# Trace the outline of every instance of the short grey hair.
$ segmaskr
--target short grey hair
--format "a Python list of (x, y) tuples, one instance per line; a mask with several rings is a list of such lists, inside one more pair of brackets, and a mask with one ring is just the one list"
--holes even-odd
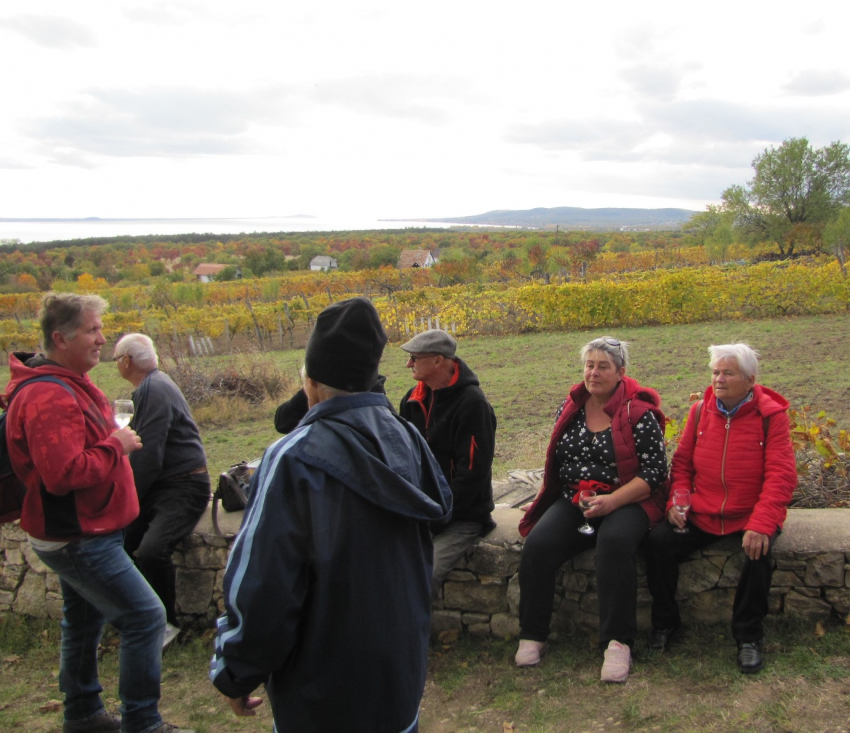
[(609, 336), (604, 336), (595, 339), (589, 342), (580, 350), (582, 364), (586, 362), (589, 354), (593, 351), (601, 351), (607, 354), (618, 369), (623, 368), (628, 366), (629, 362), (628, 342), (622, 341)]
[(758, 378), (759, 363), (758, 362), (759, 354), (746, 343), (732, 343), (734, 344), (716, 345), (711, 345), (708, 349), (710, 357), (709, 368), (714, 369), (720, 361), (727, 359), (734, 359), (743, 375), (747, 378)]
[(139, 333), (131, 333), (122, 337), (117, 343), (114, 352), (115, 357), (127, 355), (132, 359), (136, 366), (143, 370), (148, 371), (158, 368), (158, 356), (153, 342), (147, 335)]
[(42, 332), (42, 346), (45, 353), (49, 355), (54, 349), (53, 334), (58, 331), (69, 341), (75, 338), (77, 330), (81, 325), (84, 312), (93, 312), (100, 317), (108, 308), (108, 302), (99, 296), (91, 294), (83, 295), (72, 293), (61, 293), (49, 292), (43, 297), (41, 309), (39, 313), (39, 321)]

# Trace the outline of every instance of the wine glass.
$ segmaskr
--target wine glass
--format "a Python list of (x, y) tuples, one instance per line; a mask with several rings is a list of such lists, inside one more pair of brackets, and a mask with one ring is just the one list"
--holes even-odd
[(113, 407), (114, 419), (119, 428), (123, 428), (128, 426), (133, 416), (134, 410), (134, 406), (132, 400), (115, 400), (113, 403)]
[[(591, 507), (590, 500), (596, 496), (596, 492), (591, 490), (584, 490), (579, 493), (579, 506), (583, 513)], [(594, 529), (589, 523), (585, 517), (585, 522), (583, 526), (579, 527), (578, 531), (584, 534), (589, 535), (596, 533)]]
[[(684, 520), (691, 503), (690, 497), (691, 493), (688, 489), (677, 489), (673, 495), (673, 506), (677, 513), (681, 515)], [(686, 533), (690, 531), (687, 527), (676, 527), (672, 530), (677, 533)]]

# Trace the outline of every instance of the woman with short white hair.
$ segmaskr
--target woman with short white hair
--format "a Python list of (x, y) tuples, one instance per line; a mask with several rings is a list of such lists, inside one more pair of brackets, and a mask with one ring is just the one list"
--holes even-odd
[[(744, 560), (732, 610), (732, 632), (738, 646), (738, 666), (742, 673), (756, 673), (762, 668), (763, 619), (768, 614), (768, 597), (772, 576), (772, 549), (784, 521), (797, 480), (795, 457), (790, 435), (787, 401), (778, 393), (756, 383), (758, 372), (758, 353), (745, 343), (709, 346), (711, 383), (700, 401), (692, 405), (686, 426), (672, 461), (667, 518), (651, 532), (648, 544), (647, 569), (648, 585), (653, 598), (651, 648), (665, 650), (682, 627), (676, 598), (679, 562), (692, 553), (730, 534), (741, 538)], [(677, 490), (689, 493), (687, 520), (673, 506), (672, 498)]]

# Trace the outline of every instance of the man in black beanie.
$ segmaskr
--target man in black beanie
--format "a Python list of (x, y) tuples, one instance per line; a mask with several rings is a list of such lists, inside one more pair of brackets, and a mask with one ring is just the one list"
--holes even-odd
[(367, 299), (357, 298), (333, 304), (320, 313), (306, 350), (304, 387), (311, 409), (298, 427), (265, 451), (242, 525), (228, 561), (224, 582), (225, 614), (220, 618), (210, 677), (237, 715), (251, 715), (261, 699), (249, 695), (265, 682), (278, 732), (309, 731), (409, 733), (418, 730), (418, 712), (425, 681), (430, 623), (430, 584), (433, 550), (429, 525), (449, 518), (452, 495), (438, 465), (417, 429), (394, 414), (385, 396), (371, 392), (387, 337), (374, 306)]

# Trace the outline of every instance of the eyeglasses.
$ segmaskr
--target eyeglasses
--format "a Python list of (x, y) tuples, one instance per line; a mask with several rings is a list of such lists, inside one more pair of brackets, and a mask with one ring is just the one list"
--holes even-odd
[(441, 356), (438, 354), (412, 354), (412, 353), (408, 355), (410, 361), (415, 362), (420, 359), (438, 356)]
[(123, 355), (113, 356), (111, 361), (116, 362), (125, 357), (129, 359), (133, 358), (128, 355), (130, 354), (121, 354)]

